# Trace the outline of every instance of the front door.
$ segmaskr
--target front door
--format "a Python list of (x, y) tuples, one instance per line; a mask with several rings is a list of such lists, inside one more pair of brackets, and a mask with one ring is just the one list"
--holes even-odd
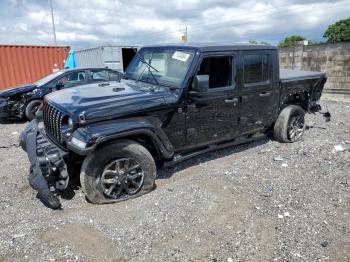
[(76, 71), (74, 69), (74, 71), (66, 73), (60, 77), (56, 80), (50, 83), (49, 87), (55, 88), (57, 84), (62, 84), (63, 86), (63, 88), (69, 88), (77, 86), (86, 84), (87, 82), (86, 70)]
[(278, 96), (278, 92), (277, 88), (274, 88), (272, 77), (272, 60), (273, 58), (268, 51), (264, 52), (258, 51), (260, 52), (242, 52), (241, 59), (241, 65), (243, 74), (241, 75), (240, 84), (240, 101), (240, 117), (241, 133), (246, 134), (255, 132), (261, 130), (270, 126), (274, 120), (278, 101), (277, 96)]
[(238, 135), (239, 131), (238, 121), (239, 117), (238, 105), (239, 99), (239, 93), (235, 82), (236, 68), (236, 55), (232, 53), (228, 54), (212, 55), (208, 54), (203, 57), (201, 61), (200, 66), (197, 71), (197, 75), (209, 75), (209, 90), (205, 94), (201, 94), (197, 99), (190, 99), (187, 105), (186, 118), (186, 145), (190, 147), (198, 147), (213, 143), (222, 142), (233, 138)]

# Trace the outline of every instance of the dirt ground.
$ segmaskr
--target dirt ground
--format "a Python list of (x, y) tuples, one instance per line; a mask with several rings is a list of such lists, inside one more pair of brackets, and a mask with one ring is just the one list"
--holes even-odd
[(328, 108), (332, 115), (332, 122), (325, 122), (321, 115), (308, 115), (307, 130), (302, 141), (292, 144), (282, 144), (269, 140), (263, 140), (203, 155), (173, 167), (159, 170), (157, 188), (149, 194), (125, 202), (108, 205), (92, 205), (85, 200), (83, 192), (79, 189), (68, 199), (62, 199), (64, 210), (56, 211), (48, 209), (39, 201), (27, 182), (28, 162), (26, 154), (17, 146), (19, 133), (24, 129), (25, 123), (9, 123), (0, 125), (0, 261), (193, 261), (350, 261), (350, 103), (326, 101), (322, 103), (324, 109)]

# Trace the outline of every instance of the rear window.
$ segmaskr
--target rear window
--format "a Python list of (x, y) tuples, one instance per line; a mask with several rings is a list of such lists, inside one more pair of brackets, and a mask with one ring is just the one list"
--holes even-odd
[(97, 81), (109, 81), (109, 77), (108, 72), (107, 70), (91, 70), (91, 76), (92, 80)]
[(111, 81), (119, 81), (121, 79), (122, 75), (122, 73), (117, 72), (113, 71), (109, 71), (109, 77)]
[(252, 84), (256, 83), (267, 82), (269, 79), (268, 66), (268, 55), (264, 54), (260, 55), (244, 55), (244, 83), (247, 84)]

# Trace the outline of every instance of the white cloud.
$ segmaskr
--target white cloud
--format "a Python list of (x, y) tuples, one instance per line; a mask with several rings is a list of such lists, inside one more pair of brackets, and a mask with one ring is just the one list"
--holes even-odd
[[(75, 48), (90, 47), (108, 43), (123, 44), (146, 44), (162, 42), (178, 42), (186, 24), (188, 27), (189, 39), (195, 41), (207, 41), (240, 42), (252, 39), (269, 41), (275, 43), (285, 36), (292, 34), (299, 34), (311, 39), (321, 39), (323, 33), (328, 25), (342, 18), (348, 18), (350, 11), (350, 5), (343, 1), (312, 0), (308, 1), (298, 0), (245, 1), (231, 0), (150, 0), (146, 1), (142, 0), (53, 0), (58, 43), (62, 45), (70, 45)], [(1, 0), (0, 5), (0, 15), (1, 19), (0, 38), (3, 43), (28, 44), (53, 44), (52, 27), (48, 0)]]

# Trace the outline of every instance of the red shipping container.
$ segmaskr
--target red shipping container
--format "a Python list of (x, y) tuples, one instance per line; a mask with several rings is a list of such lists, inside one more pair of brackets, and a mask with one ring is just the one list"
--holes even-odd
[(19, 45), (0, 45), (0, 89), (3, 89), (21, 84), (32, 83), (49, 74), (58, 69), (63, 69), (64, 63), (69, 51), (70, 47), (66, 46), (41, 46)]

